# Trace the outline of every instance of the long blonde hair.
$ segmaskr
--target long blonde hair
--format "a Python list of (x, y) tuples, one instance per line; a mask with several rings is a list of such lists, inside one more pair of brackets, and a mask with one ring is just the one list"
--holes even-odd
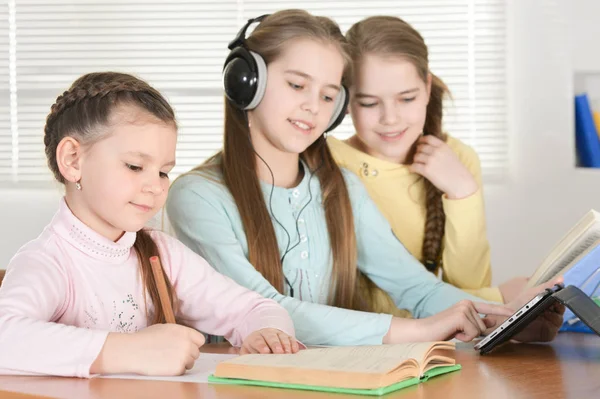
[[(354, 24), (346, 34), (352, 61), (347, 67), (344, 75), (345, 81), (350, 87), (353, 83), (356, 70), (366, 55), (377, 55), (401, 57), (409, 61), (415, 66), (422, 80), (426, 83), (429, 73), (432, 78), (432, 83), (426, 118), (423, 130), (425, 134), (432, 135), (446, 141), (447, 137), (442, 130), (443, 104), (443, 98), (445, 94), (449, 94), (449, 90), (442, 80), (430, 72), (428, 60), (428, 49), (421, 35), (411, 25), (399, 18), (388, 16), (374, 16), (362, 20)], [(442, 192), (438, 189), (428, 180), (424, 178), (426, 197), (426, 213), (425, 230), (422, 248), (422, 262), (428, 270), (435, 272), (440, 266), (445, 223), (445, 215), (442, 204)], [(408, 163), (412, 162), (416, 146), (409, 153)]]
[[(224, 149), (194, 171), (206, 171), (217, 166), (223, 177), (223, 181), (235, 200), (246, 235), (250, 262), (279, 292), (283, 293), (284, 278), (276, 234), (258, 179), (256, 157), (249, 140), (250, 132), (244, 113), (225, 100)], [(328, 229), (333, 264), (332, 277), (328, 302), (334, 306), (352, 309), (360, 309), (364, 303), (357, 299), (356, 290), (357, 264), (357, 248), (351, 204), (347, 188), (341, 171), (335, 162), (325, 142), (325, 138), (321, 136), (301, 154), (301, 158), (320, 181), (324, 211)], [(263, 20), (246, 40), (247, 48), (263, 57), (267, 65), (277, 59), (290, 41), (302, 38), (309, 38), (323, 43), (335, 45), (347, 61), (345, 39), (336, 23), (325, 17), (314, 16), (303, 10), (283, 10), (270, 15)]]

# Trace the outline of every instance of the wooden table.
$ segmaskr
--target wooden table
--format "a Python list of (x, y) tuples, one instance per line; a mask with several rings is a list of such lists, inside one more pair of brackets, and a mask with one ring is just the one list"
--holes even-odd
[[(390, 394), (385, 398), (458, 398), (462, 399), (509, 398), (589, 398), (600, 397), (600, 337), (587, 334), (563, 333), (551, 344), (510, 344), (500, 348), (491, 355), (481, 356), (472, 349), (473, 344), (457, 344), (456, 360), (464, 367), (460, 371), (432, 379), (426, 383)], [(46, 397), (59, 398), (98, 399), (111, 398), (165, 398), (169, 399), (208, 398), (341, 398), (345, 395), (268, 388), (137, 380), (107, 379), (81, 379), (73, 378), (0, 376), (0, 399), (17, 398), (21, 399)], [(226, 353), (230, 349), (221, 345), (206, 345), (205, 352)], [(360, 396), (348, 395), (356, 399)]]

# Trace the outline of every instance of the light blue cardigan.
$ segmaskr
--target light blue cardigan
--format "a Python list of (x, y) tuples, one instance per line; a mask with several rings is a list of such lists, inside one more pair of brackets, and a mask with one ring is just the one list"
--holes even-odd
[[(304, 178), (297, 187), (288, 189), (261, 183), (267, 205), (273, 187), (272, 204), (273, 213), (291, 237), (290, 247), (296, 245), (285, 257), (283, 271), (294, 290), (294, 297), (280, 294), (249, 262), (247, 240), (235, 202), (227, 188), (221, 183), (218, 175), (187, 174), (172, 183), (167, 203), (167, 213), (178, 238), (203, 257), (215, 268), (240, 284), (280, 303), (290, 314), (295, 324), (297, 338), (307, 345), (357, 345), (380, 344), (391, 323), (391, 315), (353, 311), (326, 305), (328, 296), (332, 265), (327, 226), (325, 220), (319, 180), (311, 176), (305, 164)], [(433, 315), (464, 299), (477, 301), (481, 300), (439, 280), (425, 269), (404, 247), (392, 232), (391, 227), (371, 199), (360, 180), (349, 171), (342, 169), (351, 200), (358, 246), (358, 267), (376, 284), (389, 293), (398, 307), (408, 309), (417, 319)], [(279, 224), (273, 220), (281, 256), (285, 252), (288, 242), (287, 235)], [(312, 193), (312, 199), (299, 216), (298, 213), (308, 202)]]

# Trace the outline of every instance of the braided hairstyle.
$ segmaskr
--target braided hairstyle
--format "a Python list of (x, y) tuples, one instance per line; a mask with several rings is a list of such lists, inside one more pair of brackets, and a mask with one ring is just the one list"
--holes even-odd
[[(352, 61), (345, 70), (344, 78), (349, 88), (353, 85), (355, 69), (359, 67), (363, 58), (368, 54), (401, 57), (411, 62), (416, 68), (422, 80), (426, 82), (429, 74), (432, 78), (431, 90), (423, 132), (446, 141), (448, 136), (442, 131), (443, 103), (443, 97), (450, 92), (442, 80), (430, 72), (428, 62), (428, 49), (422, 36), (409, 24), (400, 18), (389, 16), (376, 16), (366, 18), (356, 23), (347, 31), (346, 36)], [(442, 203), (442, 192), (438, 189), (427, 179), (423, 177), (425, 190), (426, 216), (421, 261), (428, 270), (435, 273), (441, 265), (442, 245), (445, 227), (445, 215)], [(416, 148), (416, 143), (408, 155), (407, 163), (412, 163)]]
[[(422, 247), (422, 261), (427, 270), (436, 273), (441, 264), (442, 254), (442, 245), (445, 232), (445, 213), (443, 207), (442, 198), (443, 192), (427, 179), (423, 177), (424, 181), (426, 206), (426, 215), (424, 235)], [(432, 74), (432, 80), (430, 100), (427, 106), (427, 115), (424, 126), (423, 131), (440, 139), (446, 142), (447, 136), (442, 130), (443, 102), (443, 96), (449, 91), (443, 80)], [(413, 151), (410, 162), (412, 162)]]
[[(133, 106), (155, 117), (165, 123), (176, 125), (174, 111), (164, 97), (146, 82), (128, 74), (111, 72), (88, 73), (77, 79), (68, 90), (58, 96), (47, 117), (44, 132), (44, 142), (48, 165), (57, 180), (66, 185), (66, 180), (60, 172), (57, 161), (57, 146), (66, 137), (73, 137), (83, 146), (89, 146), (107, 136), (111, 116), (123, 106)], [(155, 307), (152, 324), (165, 322), (165, 315), (161, 306), (158, 288), (152, 272), (150, 257), (159, 255), (158, 247), (147, 231), (141, 230), (137, 232), (134, 248), (139, 259), (140, 273), (144, 286), (144, 299), (146, 303), (146, 290)], [(174, 308), (176, 307), (173, 288), (167, 276), (163, 271), (168, 293)], [(148, 316), (148, 306), (146, 312)]]

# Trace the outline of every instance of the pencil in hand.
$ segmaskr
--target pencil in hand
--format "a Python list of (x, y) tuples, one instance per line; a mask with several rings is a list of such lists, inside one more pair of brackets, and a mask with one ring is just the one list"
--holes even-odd
[(162, 266), (160, 260), (158, 256), (152, 256), (150, 259), (152, 269), (158, 290), (160, 300), (164, 315), (167, 323), (171, 323), (176, 324), (172, 306), (167, 290), (166, 282), (165, 281)]

